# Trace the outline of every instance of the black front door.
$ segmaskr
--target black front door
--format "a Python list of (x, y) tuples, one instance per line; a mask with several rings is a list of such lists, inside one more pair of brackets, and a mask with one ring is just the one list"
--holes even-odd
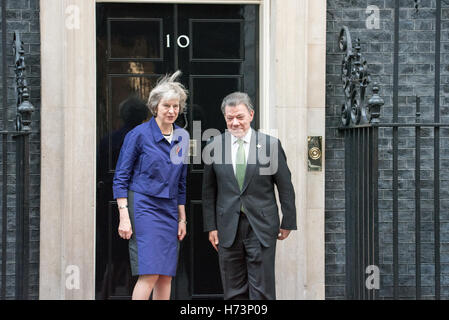
[[(131, 277), (128, 253), (128, 242), (119, 238), (117, 230), (119, 220), (117, 207), (112, 195), (112, 180), (116, 163), (124, 137), (129, 130), (139, 122), (149, 120), (144, 115), (134, 110), (131, 122), (122, 108), (134, 99), (140, 99), (145, 103), (152, 88), (159, 77), (179, 69), (183, 72), (181, 81), (189, 91), (187, 110), (177, 121), (179, 125), (189, 130), (191, 137), (191, 161), (187, 183), (187, 229), (188, 235), (180, 245), (177, 275), (173, 281), (172, 299), (201, 299), (220, 298), (222, 293), (217, 254), (208, 242), (208, 235), (203, 232), (201, 202), (202, 164), (198, 156), (206, 142), (201, 137), (205, 130), (213, 128), (223, 132), (226, 126), (220, 107), (224, 96), (236, 90), (248, 92), (257, 107), (258, 103), (258, 5), (187, 5), (165, 4), (97, 4), (97, 137), (98, 145), (97, 160), (96, 299), (125, 299), (130, 297), (136, 279)], [(253, 127), (258, 128), (257, 119)]]

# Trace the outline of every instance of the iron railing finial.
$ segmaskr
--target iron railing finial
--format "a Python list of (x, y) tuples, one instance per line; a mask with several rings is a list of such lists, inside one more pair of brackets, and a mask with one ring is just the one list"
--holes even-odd
[(361, 42), (359, 38), (354, 43), (354, 50), (351, 36), (348, 28), (345, 25), (341, 30), (339, 36), (339, 46), (341, 51), (345, 52), (342, 62), (341, 69), (341, 76), (345, 98), (345, 102), (342, 106), (341, 113), (341, 119), (343, 126), (366, 124), (377, 122), (380, 115), (380, 108), (384, 103), (382, 99), (379, 95), (379, 87), (376, 83), (373, 88), (373, 96), (368, 100), (366, 96), (367, 88), (371, 81), (368, 69), (368, 64), (361, 52)]
[(16, 85), (17, 105), (16, 130), (20, 132), (27, 132), (31, 131), (31, 115), (35, 109), (31, 102), (28, 100), (30, 99), (27, 81), (26, 78), (26, 69), (23, 44), (21, 40), (19, 32), (15, 31), (14, 34), (13, 49), (13, 53), (15, 60)]

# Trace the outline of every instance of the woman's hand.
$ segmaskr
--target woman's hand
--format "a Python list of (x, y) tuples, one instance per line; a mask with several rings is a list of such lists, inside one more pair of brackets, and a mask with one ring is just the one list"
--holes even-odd
[(129, 240), (131, 237), (133, 232), (132, 231), (130, 220), (125, 218), (121, 218), (118, 230), (119, 236), (124, 239)]
[(124, 239), (128, 240), (131, 238), (132, 232), (132, 227), (130, 221), (128, 207), (128, 203), (127, 198), (117, 198), (117, 203), (119, 211), (120, 219), (119, 227), (118, 230), (119, 236)]
[(183, 205), (178, 205), (178, 213), (179, 217), (178, 224), (178, 240), (181, 241), (183, 240), (186, 235), (186, 223), (187, 225), (186, 219), (185, 206)]
[(183, 240), (187, 233), (186, 230), (186, 223), (184, 221), (180, 221), (179, 223), (178, 221), (178, 240), (181, 241)]

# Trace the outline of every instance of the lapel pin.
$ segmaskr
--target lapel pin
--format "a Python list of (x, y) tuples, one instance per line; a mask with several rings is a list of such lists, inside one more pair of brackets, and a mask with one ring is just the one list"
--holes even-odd
[(260, 146), (262, 145), (258, 144), (256, 145), (257, 149), (260, 149), (262, 147)]

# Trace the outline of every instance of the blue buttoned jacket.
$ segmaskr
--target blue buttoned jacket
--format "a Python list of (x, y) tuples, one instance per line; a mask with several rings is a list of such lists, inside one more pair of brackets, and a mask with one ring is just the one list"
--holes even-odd
[(154, 118), (149, 121), (137, 126), (127, 134), (124, 140), (116, 167), (113, 183), (113, 194), (115, 199), (120, 198), (126, 198), (129, 190), (155, 197), (169, 199), (177, 199), (179, 205), (184, 205), (186, 202), (186, 182), (189, 139), (189, 133), (175, 124), (171, 145), (162, 134)]

